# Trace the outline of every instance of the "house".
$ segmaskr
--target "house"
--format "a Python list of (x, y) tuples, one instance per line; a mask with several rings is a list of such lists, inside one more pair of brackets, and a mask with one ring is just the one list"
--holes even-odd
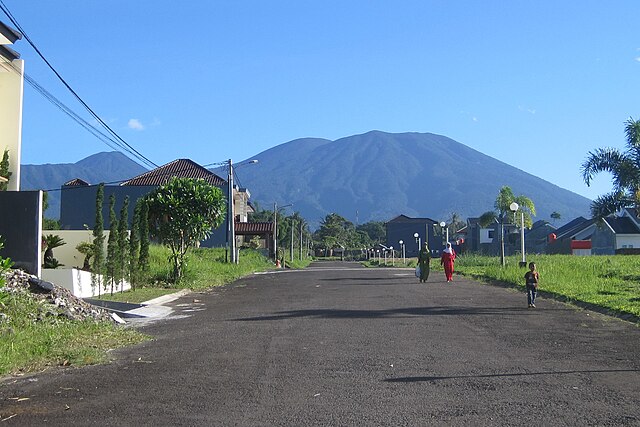
[[(400, 215), (385, 223), (386, 233), (386, 246), (395, 248), (401, 251), (404, 245), (406, 257), (417, 257), (419, 250), (418, 238), (423, 243), (426, 239), (433, 255), (437, 257), (444, 246), (444, 237), (441, 233), (436, 235), (434, 226), (438, 223), (430, 218), (412, 218), (405, 215)], [(419, 238), (414, 237), (417, 232)]]
[(549, 234), (548, 238), (547, 253), (552, 254), (564, 254), (587, 255), (591, 255), (591, 238), (596, 228), (595, 221), (591, 219), (587, 219), (583, 217), (579, 217), (558, 228), (553, 232)]
[[(136, 200), (144, 196), (167, 182), (174, 177), (203, 179), (210, 184), (221, 189), (226, 196), (229, 190), (227, 181), (209, 170), (188, 159), (178, 159), (125, 181), (117, 185), (105, 185), (104, 190), (103, 216), (105, 229), (109, 229), (109, 197), (114, 194), (116, 201), (115, 209), (118, 213), (126, 196), (130, 199), (128, 217), (131, 222)], [(63, 184), (61, 191), (61, 205), (60, 222), (62, 230), (80, 230), (93, 227), (95, 220), (95, 208), (97, 189), (97, 185), (92, 185), (80, 179), (75, 179)], [(273, 227), (271, 223), (261, 223), (250, 225), (237, 225), (241, 223), (247, 223), (249, 213), (253, 211), (249, 203), (250, 194), (247, 189), (234, 186), (233, 193), (235, 234), (239, 237), (238, 245), (242, 245), (243, 237), (257, 235), (265, 239), (264, 246), (272, 253), (272, 241)], [(205, 247), (221, 247), (226, 245), (227, 241), (228, 224), (226, 217), (223, 224), (212, 232), (211, 236), (200, 244)]]
[(591, 254), (596, 255), (631, 254), (640, 254), (640, 221), (634, 211), (630, 209), (623, 209), (618, 216), (614, 215), (603, 218), (602, 222), (595, 227), (594, 232), (591, 238)]
[[(556, 227), (544, 220), (539, 220), (532, 224), (531, 228), (525, 231), (525, 253), (539, 254), (546, 253), (549, 240), (548, 236), (556, 231)], [(521, 248), (520, 236), (518, 235), (516, 246)]]
[[(470, 252), (493, 256), (498, 256), (501, 251), (500, 237), (501, 233), (501, 225), (497, 220), (485, 227), (480, 224), (480, 219), (476, 217), (467, 218), (467, 225), (465, 245), (465, 250)], [(517, 243), (519, 240), (517, 226), (504, 223), (502, 227), (504, 233), (505, 251), (505, 255), (512, 255), (521, 247)]]

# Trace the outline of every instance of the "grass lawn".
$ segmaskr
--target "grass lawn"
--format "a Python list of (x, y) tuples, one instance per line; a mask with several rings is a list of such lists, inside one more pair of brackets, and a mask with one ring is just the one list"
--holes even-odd
[[(108, 322), (74, 321), (55, 316), (40, 316), (41, 307), (29, 297), (0, 292), (0, 375), (36, 372), (52, 366), (67, 365), (79, 365), (101, 363), (108, 359), (108, 350), (141, 342), (150, 338), (133, 329)], [(101, 299), (139, 303), (183, 289), (189, 289), (199, 291), (228, 283), (253, 272), (274, 269), (273, 263), (256, 251), (241, 251), (239, 264), (225, 264), (225, 249), (197, 249), (189, 252), (185, 278), (179, 284), (169, 284), (166, 280), (169, 274), (169, 249), (155, 245), (150, 248), (150, 270), (143, 284), (133, 291), (103, 295)], [(298, 265), (303, 267), (307, 260)]]
[[(577, 301), (598, 306), (619, 314), (628, 314), (640, 319), (640, 257), (632, 255), (598, 256), (544, 255), (532, 255), (527, 257), (527, 262), (535, 262), (540, 275), (539, 290), (557, 297), (571, 301)], [(527, 269), (519, 267), (520, 256), (507, 257), (505, 268), (501, 267), (499, 258), (473, 255), (465, 255), (457, 257), (455, 269), (457, 273), (487, 281), (493, 280), (513, 285), (524, 289), (524, 275)]]

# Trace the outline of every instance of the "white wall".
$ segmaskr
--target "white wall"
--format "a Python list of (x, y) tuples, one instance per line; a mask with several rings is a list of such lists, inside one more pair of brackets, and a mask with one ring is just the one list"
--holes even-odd
[(616, 250), (624, 247), (629, 248), (640, 248), (640, 235), (616, 235)]
[[(91, 273), (86, 271), (75, 269), (60, 268), (58, 269), (42, 269), (42, 279), (46, 281), (65, 288), (69, 290), (75, 296), (81, 298), (86, 298), (96, 296), (103, 294), (110, 293), (111, 291), (110, 287), (99, 289), (92, 287)], [(130, 283), (124, 282), (121, 287), (119, 284), (114, 290), (114, 292), (126, 291), (131, 288)]]
[[(43, 236), (51, 234), (60, 236), (64, 240), (66, 244), (60, 247), (53, 249), (53, 256), (66, 268), (76, 267), (81, 268), (84, 260), (84, 255), (77, 251), (76, 246), (80, 243), (85, 241), (91, 243), (93, 240), (92, 230), (43, 230)], [(104, 230), (104, 252), (106, 255), (106, 250), (109, 234), (109, 230)]]

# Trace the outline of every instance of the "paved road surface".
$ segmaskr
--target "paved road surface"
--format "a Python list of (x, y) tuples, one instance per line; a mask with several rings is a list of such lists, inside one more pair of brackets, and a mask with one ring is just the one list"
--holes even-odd
[(155, 426), (277, 426), (572, 425), (640, 425), (640, 329), (636, 325), (540, 298), (537, 310), (527, 309), (524, 292), (489, 286), (458, 277), (448, 285), (441, 273), (434, 273), (427, 284), (419, 284), (409, 269), (367, 269), (348, 263), (318, 263), (304, 271), (290, 271), (250, 276), (226, 287), (204, 294), (190, 294), (171, 303), (175, 315), (140, 327), (156, 338), (152, 341), (115, 352), (111, 365), (58, 369), (39, 375), (6, 380), (0, 385), (0, 425)]

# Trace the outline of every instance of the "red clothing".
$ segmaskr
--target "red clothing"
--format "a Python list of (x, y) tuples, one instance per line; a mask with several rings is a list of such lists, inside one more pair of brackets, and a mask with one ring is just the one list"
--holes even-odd
[(441, 258), (441, 265), (444, 265), (445, 275), (448, 281), (452, 281), (452, 277), (454, 270), (454, 263), (456, 256), (455, 250), (451, 249), (451, 253), (443, 252)]

